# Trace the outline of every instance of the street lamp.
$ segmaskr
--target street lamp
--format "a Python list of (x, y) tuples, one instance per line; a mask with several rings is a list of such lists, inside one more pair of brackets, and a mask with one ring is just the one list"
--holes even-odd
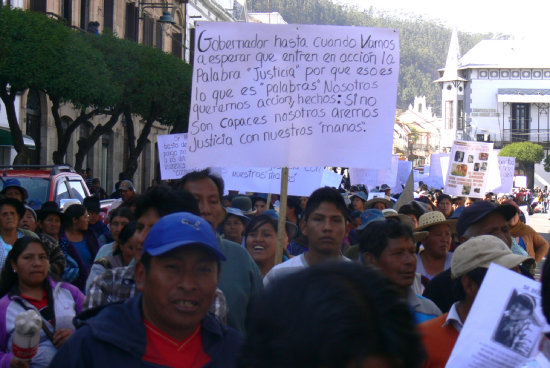
[[(157, 3), (151, 2), (139, 1), (138, 3), (139, 13), (139, 19), (143, 19), (143, 11), (148, 8), (153, 9), (164, 9), (162, 15), (157, 22), (160, 23), (164, 33), (168, 27), (175, 24), (174, 18), (171, 13), (168, 9), (174, 9), (178, 8), (178, 5), (173, 5), (169, 3)], [(185, 3), (188, 1), (184, 1), (181, 3)]]

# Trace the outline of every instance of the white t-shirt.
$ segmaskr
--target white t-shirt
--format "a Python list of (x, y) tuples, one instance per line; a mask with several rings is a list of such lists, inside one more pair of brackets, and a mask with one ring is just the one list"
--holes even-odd
[[(300, 255), (292, 258), (272, 268), (265, 276), (262, 280), (265, 288), (269, 283), (278, 278), (303, 268), (310, 267), (305, 258), (305, 252)], [(351, 262), (351, 260), (343, 256), (342, 255), (341, 260)]]

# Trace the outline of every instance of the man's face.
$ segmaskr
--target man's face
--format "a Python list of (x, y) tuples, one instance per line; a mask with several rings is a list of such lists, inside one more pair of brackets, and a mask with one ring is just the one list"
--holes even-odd
[(327, 256), (340, 254), (342, 243), (345, 236), (346, 228), (346, 221), (344, 216), (340, 210), (332, 203), (328, 202), (322, 202), (309, 216), (306, 222), (302, 222), (302, 232), (308, 237), (309, 245), (309, 250)]
[(238, 216), (231, 215), (223, 222), (223, 231), (227, 239), (239, 243), (242, 241), (242, 236), (245, 230), (245, 226)]
[(382, 211), (385, 209), (386, 209), (386, 205), (382, 202), (376, 202), (375, 204), (374, 202), (373, 208)]
[(414, 281), (417, 260), (416, 253), (416, 248), (412, 240), (406, 237), (400, 237), (402, 238), (388, 239), (388, 245), (384, 250), (379, 258), (369, 257), (367, 261), (375, 265), (388, 277), (396, 284), (400, 287), (407, 288), (411, 286)]
[(225, 213), (220, 201), (218, 189), (214, 181), (208, 178), (187, 182), (184, 189), (190, 192), (196, 199), (198, 203), (201, 217), (205, 219), (215, 230), (223, 220)]
[(442, 212), (445, 216), (445, 217), (449, 217), (451, 215), (452, 209), (452, 205), (450, 200), (446, 198), (442, 199), (444, 200), (438, 201), (437, 206), (438, 210)]
[(143, 292), (142, 306), (144, 317), (163, 332), (179, 340), (189, 336), (208, 312), (214, 299), (218, 280), (218, 264), (214, 257), (200, 246), (187, 246), (181, 247), (161, 256), (152, 257), (149, 270), (145, 271), (145, 266), (141, 263), (136, 264), (135, 274), (138, 290)]
[(100, 218), (99, 216), (99, 212), (92, 211), (88, 211), (89, 217), (89, 224), (93, 225), (98, 222)]
[(4, 195), (7, 198), (14, 198), (22, 202), (23, 202), (23, 196), (21, 192), (18, 188), (12, 187), (7, 189)]
[(120, 191), (121, 199), (125, 202), (132, 198), (134, 195), (134, 191), (129, 189), (120, 189)]
[(362, 212), (366, 209), (364, 207), (365, 203), (361, 198), (357, 197), (353, 197), (352, 202), (352, 206), (354, 210), (358, 210), (358, 211)]
[(505, 219), (503, 215), (499, 213), (492, 213), (477, 223), (474, 227), (474, 232), (472, 236), (488, 235), (492, 235), (497, 237), (506, 243), (510, 248), (512, 244), (512, 240), (510, 232), (510, 228), (508, 223)]
[(48, 214), (40, 223), (43, 232), (49, 235), (56, 237), (58, 236), (61, 228), (61, 223), (60, 216), (57, 214)]
[(262, 214), (267, 208), (267, 205), (265, 201), (261, 200), (256, 200), (254, 203), (254, 208), (257, 212), (256, 211), (256, 216), (258, 216)]
[(121, 231), (130, 221), (127, 217), (120, 216), (116, 216), (111, 220), (110, 225), (110, 230), (111, 234), (113, 237), (113, 239), (118, 240), (118, 237)]
[(141, 216), (137, 219), (136, 224), (136, 231), (134, 235), (136, 255), (136, 260), (139, 260), (138, 256), (141, 257), (144, 242), (151, 228), (160, 218), (156, 209), (150, 208)]

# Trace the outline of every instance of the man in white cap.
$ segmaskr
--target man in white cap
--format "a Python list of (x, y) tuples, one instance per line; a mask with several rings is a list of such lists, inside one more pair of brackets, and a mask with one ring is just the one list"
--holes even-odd
[(421, 333), (428, 357), (423, 367), (444, 368), (475, 299), (487, 270), (491, 263), (495, 263), (507, 268), (518, 271), (521, 263), (532, 258), (514, 254), (503, 240), (491, 235), (483, 235), (471, 238), (455, 250), (451, 264), (451, 274), (455, 284), (458, 302), (454, 303), (448, 313), (423, 323), (418, 326)]

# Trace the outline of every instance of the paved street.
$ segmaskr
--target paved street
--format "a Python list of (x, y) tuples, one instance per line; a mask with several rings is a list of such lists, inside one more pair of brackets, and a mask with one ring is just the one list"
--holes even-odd
[(530, 217), (529, 225), (542, 235), (546, 240), (550, 242), (550, 219), (549, 221), (550, 215), (548, 214), (535, 214)]

